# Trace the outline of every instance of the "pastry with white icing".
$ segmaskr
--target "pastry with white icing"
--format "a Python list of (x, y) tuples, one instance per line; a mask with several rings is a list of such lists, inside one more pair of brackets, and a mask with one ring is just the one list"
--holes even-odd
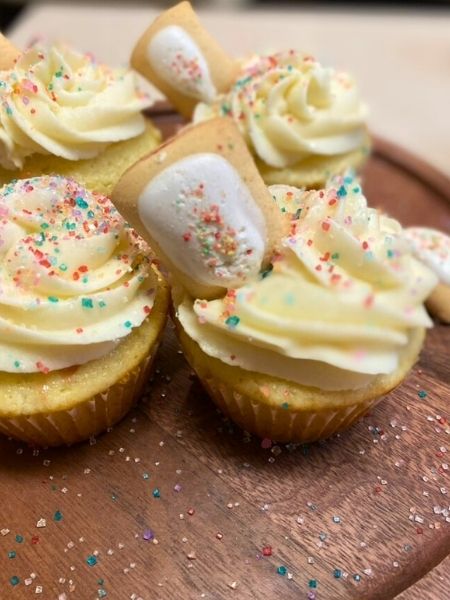
[(203, 27), (189, 2), (184, 1), (164, 12), (153, 22), (140, 38), (132, 53), (131, 62), (133, 67), (164, 93), (178, 111), (186, 117), (190, 119), (197, 102), (212, 102), (217, 95), (229, 89), (238, 71), (238, 64), (229, 57)]
[(126, 218), (164, 259), (171, 272), (195, 296), (210, 297), (232, 286), (239, 286), (255, 276), (270, 260), (280, 240), (288, 231), (289, 221), (280, 211), (260, 177), (243, 140), (232, 121), (218, 119), (187, 128), (152, 154), (140, 161), (125, 173), (114, 190), (112, 200)]

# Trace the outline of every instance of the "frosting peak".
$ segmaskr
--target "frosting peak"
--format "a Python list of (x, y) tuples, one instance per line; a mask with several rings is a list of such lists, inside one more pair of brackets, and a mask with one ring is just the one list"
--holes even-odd
[(57, 45), (47, 49), (34, 47), (22, 54), (12, 69), (0, 72), (0, 165), (9, 169), (22, 168), (26, 157), (34, 153), (55, 155), (70, 160), (77, 160), (96, 157), (109, 143), (135, 137), (144, 131), (145, 123), (141, 111), (151, 105), (149, 98), (138, 92), (134, 73), (124, 69), (113, 69), (96, 62), (91, 54), (83, 54), (62, 45)]

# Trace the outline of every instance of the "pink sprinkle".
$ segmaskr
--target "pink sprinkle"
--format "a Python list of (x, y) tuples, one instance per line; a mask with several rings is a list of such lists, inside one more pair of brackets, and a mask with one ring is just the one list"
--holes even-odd
[(48, 373), (50, 369), (44, 365), (45, 364), (40, 361), (36, 361), (36, 366), (40, 372), (46, 374)]

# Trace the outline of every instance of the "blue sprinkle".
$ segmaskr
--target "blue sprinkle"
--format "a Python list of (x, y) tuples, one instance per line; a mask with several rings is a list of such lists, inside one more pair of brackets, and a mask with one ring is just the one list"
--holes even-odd
[(82, 298), (81, 303), (83, 308), (87, 308), (92, 309), (93, 307), (93, 300), (90, 298)]
[(78, 207), (83, 208), (88, 208), (88, 203), (81, 197), (77, 197), (75, 201)]
[(287, 571), (287, 568), (283, 565), (282, 565), (277, 568), (277, 573), (282, 576), (286, 575)]
[(342, 574), (342, 572), (341, 570), (336, 568), (333, 572), (334, 577), (337, 579), (341, 578)]
[(86, 560), (86, 563), (91, 567), (96, 565), (97, 563), (97, 559), (95, 555), (89, 555)]
[(342, 185), (337, 192), (337, 195), (340, 197), (346, 196), (347, 195), (347, 191), (345, 187), (345, 186)]

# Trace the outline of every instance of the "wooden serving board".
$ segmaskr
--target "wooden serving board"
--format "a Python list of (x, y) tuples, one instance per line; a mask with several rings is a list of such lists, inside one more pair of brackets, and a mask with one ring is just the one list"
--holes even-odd
[[(274, 600), (309, 599), (328, 600), (353, 599), (388, 600), (404, 590), (404, 600), (449, 598), (450, 580), (448, 565), (414, 585), (450, 553), (450, 457), (448, 403), (450, 395), (449, 328), (437, 324), (429, 334), (419, 363), (404, 383), (350, 430), (323, 443), (298, 447), (281, 445), (265, 448), (221, 416), (201, 388), (181, 354), (169, 324), (147, 395), (133, 412), (113, 430), (94, 441), (70, 448), (37, 451), (5, 438), (0, 438), (0, 598), (15, 600), (37, 596), (42, 599), (175, 600), (205, 599)], [(387, 142), (376, 140), (375, 150), (364, 173), (365, 188), (370, 204), (383, 207), (406, 225), (426, 225), (450, 229), (450, 181), (417, 158)], [(153, 117), (167, 136), (174, 131), (178, 118), (163, 108)]]

